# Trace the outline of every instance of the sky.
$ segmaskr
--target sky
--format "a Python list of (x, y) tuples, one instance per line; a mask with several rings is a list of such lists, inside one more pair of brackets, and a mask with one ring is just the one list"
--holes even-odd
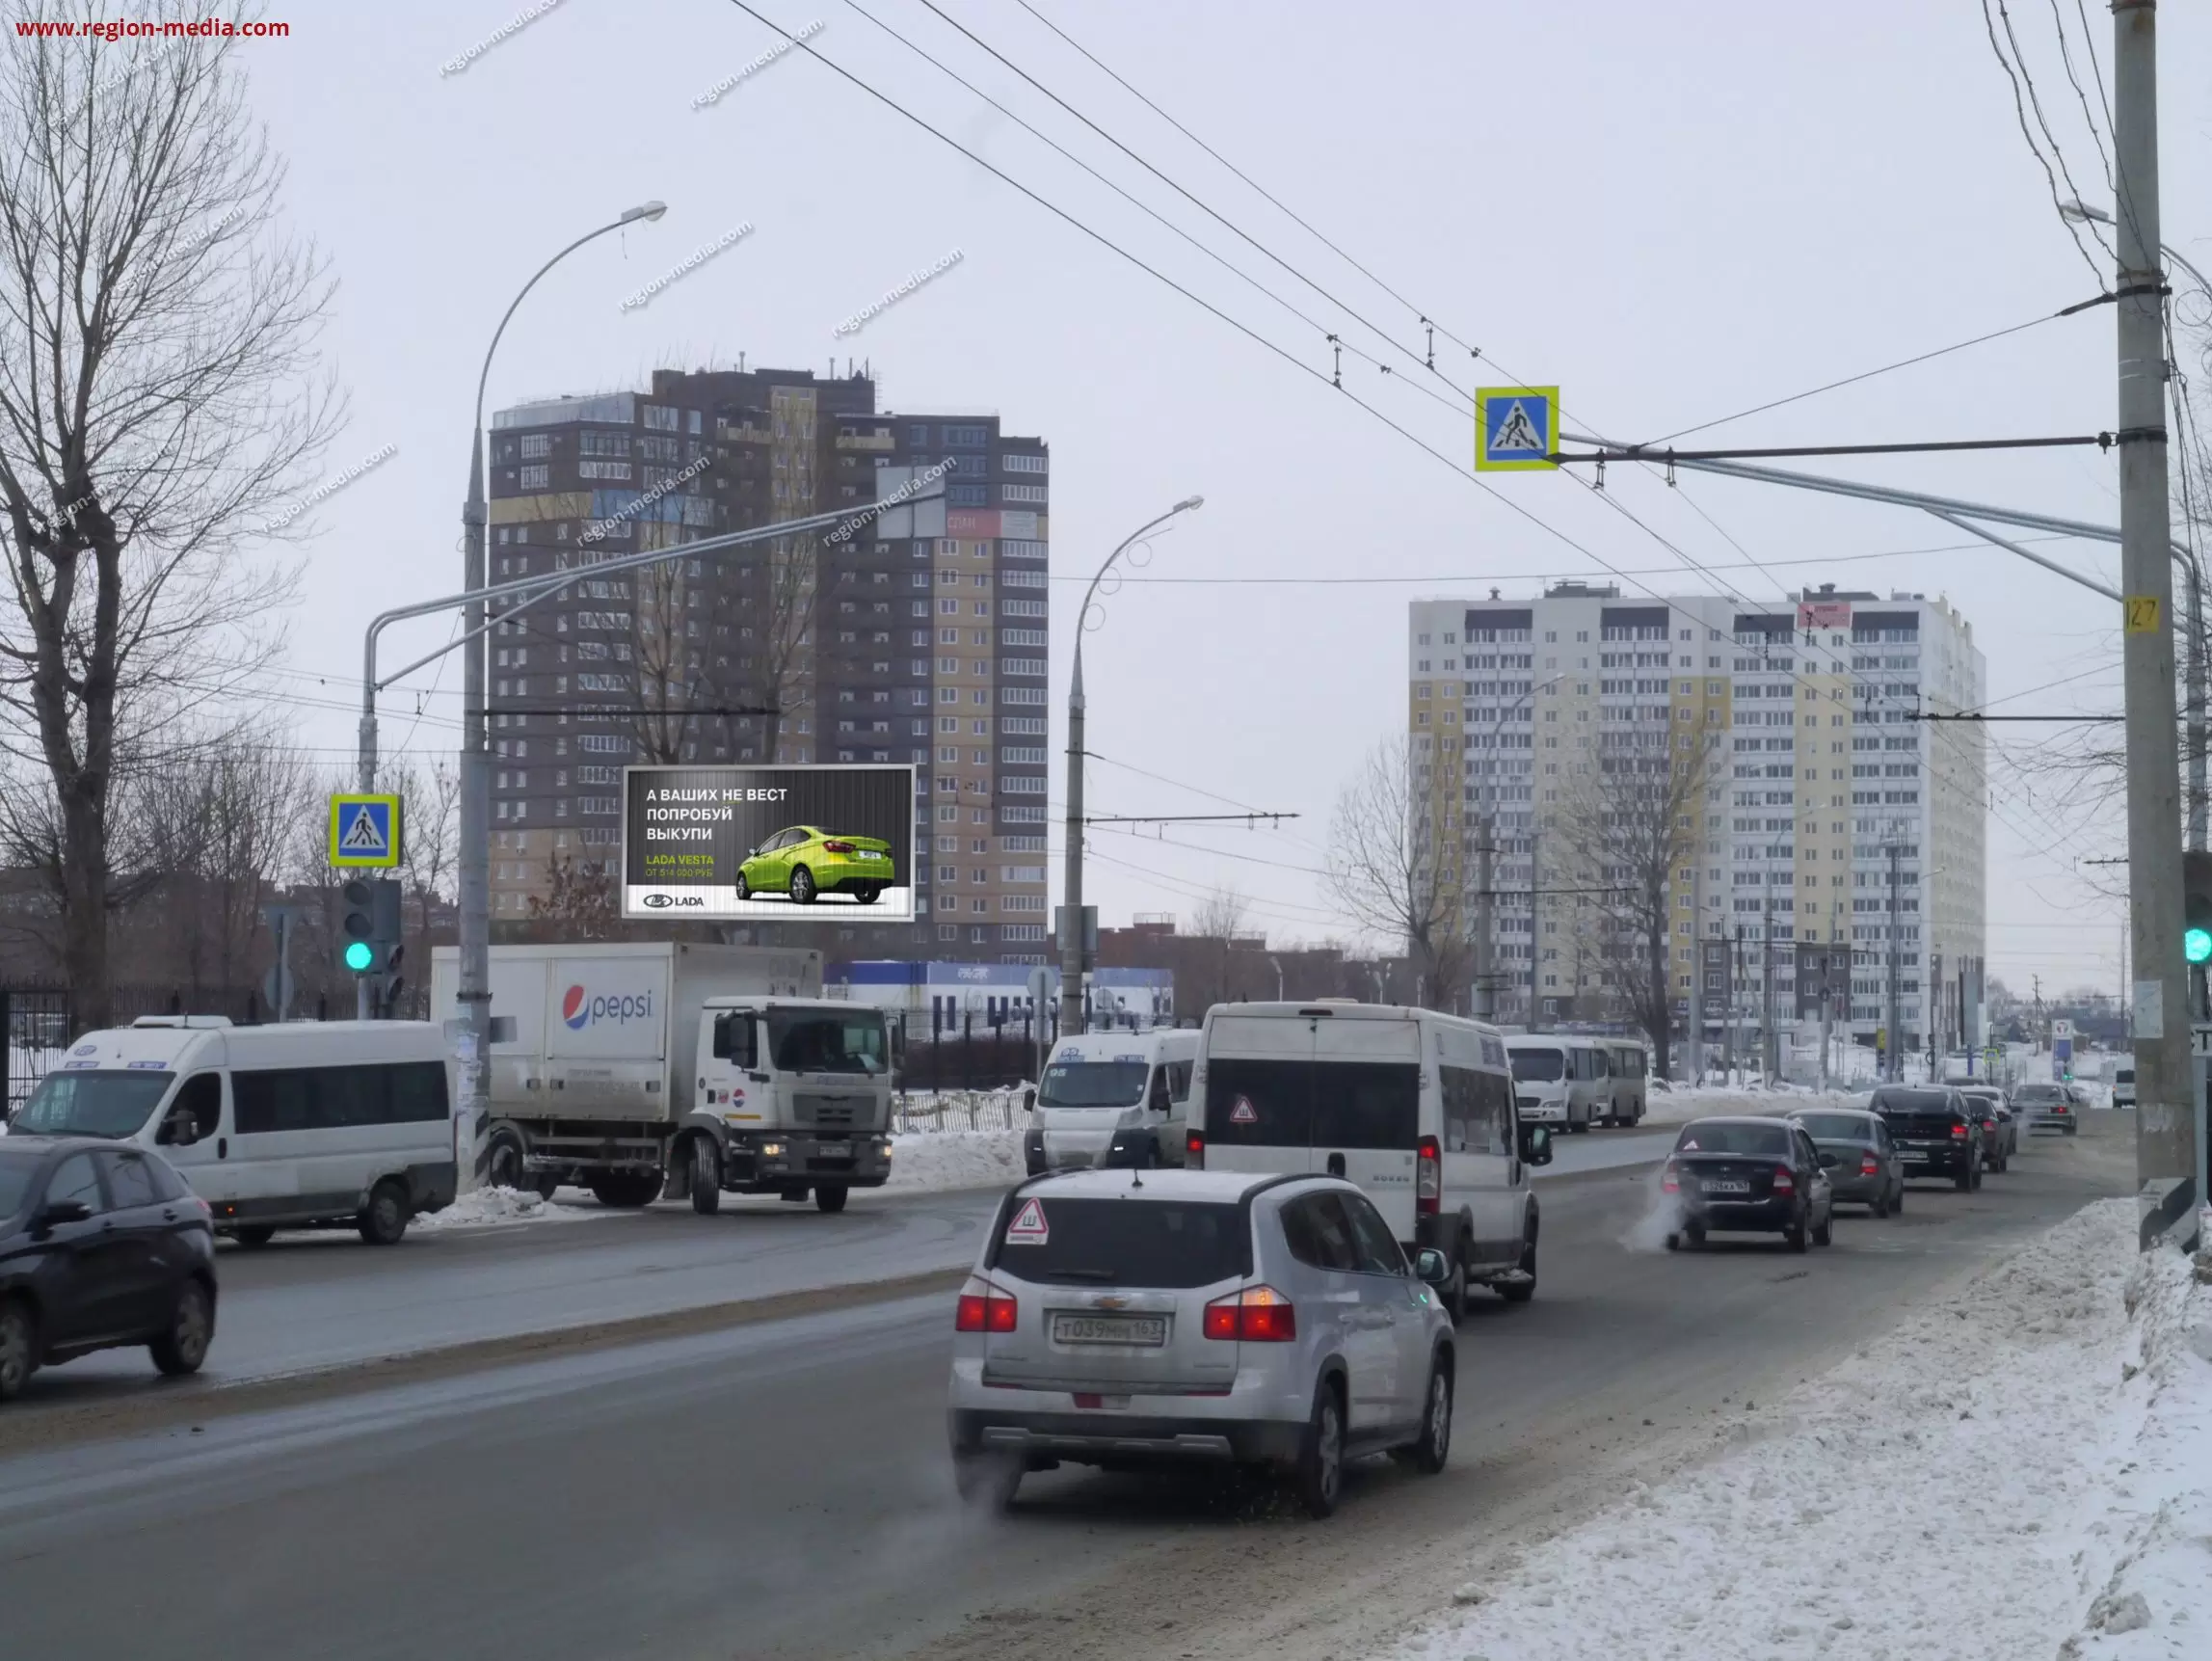
[[(1093, 617), (1085, 647), (1093, 813), (1294, 813), (1276, 827), (1095, 833), (1086, 890), (1110, 925), (1137, 913), (1191, 914), (1226, 886), (1279, 944), (1349, 935), (1320, 877), (1332, 801), (1369, 745), (1403, 728), (1405, 604), (1572, 576), (1771, 602), (1806, 583), (1947, 594), (1971, 619), (1998, 710), (2061, 715), (2118, 710), (2119, 619), (2084, 590), (1914, 512), (1750, 484), (1610, 471), (1602, 498), (1564, 475), (1468, 476), (1473, 423), (1454, 386), (1559, 384), (1571, 429), (1651, 439), (2055, 312), (2109, 285), (2060, 219), (1975, 0), (1873, 0), (1846, 9), (1743, 3), (1324, 6), (1309, 0), (936, 0), (937, 5), (1159, 171), (1154, 174), (914, 0), (753, 0), (855, 80), (794, 49), (701, 105), (778, 39), (729, 0), (561, 0), (502, 39), (519, 0), (275, 0), (291, 37), (241, 44), (256, 107), (289, 167), (285, 219), (323, 251), (339, 284), (325, 346), (351, 408), (327, 473), (393, 453), (316, 505), (280, 678), (306, 741), (338, 765), (352, 751), (362, 626), (376, 609), (458, 589), (469, 408), (486, 343), (515, 290), (562, 244), (649, 198), (670, 211), (571, 255), (517, 311), (491, 373), (487, 409), (544, 395), (642, 387), (654, 367), (872, 365), (889, 409), (988, 410), (1052, 444), (1054, 688), (1064, 688), (1081, 586), (1119, 540), (1187, 494), (1204, 495)], [(2114, 314), (2105, 306), (1701, 432), (1701, 442), (1778, 445), (2083, 434), (2115, 424)], [(1993, 728), (1989, 960), (2008, 982), (2117, 987), (2124, 913), (2107, 859), (2124, 847), (2117, 798), (2066, 789), (2039, 747), (2087, 728)], [(2114, 464), (2093, 448), (1808, 462), (1802, 468), (2117, 524)], [(2008, 0), (2020, 53), (2075, 186), (2111, 201), (2089, 116), (2109, 78), (2110, 13), (2067, 0)], [(2212, 22), (2173, 5), (2161, 12), (2165, 240), (2212, 265)], [(384, 743), (429, 758), (458, 741), (457, 662), (385, 695)], [(1307, 231), (1048, 31), (1045, 15), (1314, 228)], [(1156, 211), (1155, 220), (877, 27), (871, 13)], [(946, 271), (840, 339), (839, 323), (953, 253)], [(2104, 545), (2052, 541), (2042, 550), (2112, 582), (2118, 556)], [(1044, 200), (1025, 196), (854, 83), (907, 107)], [(446, 624), (395, 630), (388, 654), (429, 652)]]

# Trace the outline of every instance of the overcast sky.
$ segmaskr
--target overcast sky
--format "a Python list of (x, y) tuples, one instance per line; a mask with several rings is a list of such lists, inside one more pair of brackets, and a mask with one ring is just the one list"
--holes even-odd
[[(1680, 488), (1613, 469), (1608, 494), (1649, 532), (1561, 475), (1505, 476), (1483, 491), (1331, 388), (1330, 330), (1396, 370), (1346, 356), (1343, 388), (1460, 465), (1472, 426), (1421, 359), (1423, 312), (1490, 361), (1438, 336), (1436, 369), (1462, 388), (1511, 378), (1562, 385), (1571, 425), (1649, 439), (2059, 309), (2103, 287), (2058, 218), (1973, 0), (1874, 0), (1845, 9), (1743, 3), (1330, 6), (1288, 0), (1033, 4), (1405, 299), (1346, 264), (1057, 40), (1014, 0), (937, 0), (946, 11), (1333, 297), (1325, 299), (1131, 161), (913, 0), (862, 3), (1306, 315), (1302, 320), (1046, 147), (839, 0), (755, 0), (823, 53), (1286, 353), (1268, 351), (797, 50), (695, 108), (777, 39), (727, 0), (564, 0), (449, 76), (440, 67), (514, 20), (519, 0), (291, 1), (292, 38), (240, 47), (289, 176), (287, 213), (326, 250), (341, 286), (328, 345), (353, 405), (333, 473), (393, 444), (397, 454), (322, 503), (285, 661), (309, 742), (350, 756), (362, 621), (381, 606), (457, 588), (469, 402), (484, 346), (513, 292), (554, 249), (637, 201), (665, 199), (668, 217), (584, 249), (531, 294), (501, 345), (488, 402), (643, 385), (655, 366), (873, 364), (890, 409), (989, 410), (1053, 446), (1053, 681), (1063, 690), (1079, 586), (1122, 536), (1192, 491), (1207, 496), (1111, 602), (1086, 646), (1093, 812), (1188, 813), (1245, 806), (1302, 815), (1278, 832), (1179, 827), (1162, 840), (1098, 834), (1089, 883), (1106, 920), (1193, 910), (1213, 886), (1234, 883), (1277, 942), (1344, 934), (1318, 875), (1332, 798), (1365, 746), (1403, 726), (1405, 603), (1623, 571), (1627, 593), (1722, 590), (1768, 602), (1807, 582), (1947, 594), (1971, 617), (2000, 710), (2036, 714), (2118, 710), (2118, 618), (2087, 592), (1911, 512), (1709, 478)], [(2081, 434), (2114, 424), (2113, 313), (2103, 308), (1705, 433), (1745, 445)], [(2064, 807), (2032, 748), (2055, 728), (1997, 728), (1989, 956), (2007, 980), (2117, 985), (2123, 908), (2077, 862), (2121, 850), (2118, 804)], [(2117, 523), (2114, 465), (2094, 450), (1804, 464), (1806, 468)], [(2212, 53), (2197, 8), (2162, 8), (2165, 238), (2212, 264)], [(2074, 181), (2098, 202), (2110, 192), (2045, 6), (2012, 0), (2022, 51)], [(385, 698), (386, 742), (428, 755), (457, 742), (457, 667)], [(958, 264), (843, 340), (838, 323), (956, 249)], [(621, 302), (749, 220), (756, 229), (627, 312)], [(2113, 579), (2112, 549), (2053, 542), (2048, 552)], [(2060, 0), (2089, 102), (2098, 99), (2073, 4)], [(2109, 86), (2109, 13), (2087, 9)], [(409, 657), (436, 643), (428, 623), (392, 638)]]

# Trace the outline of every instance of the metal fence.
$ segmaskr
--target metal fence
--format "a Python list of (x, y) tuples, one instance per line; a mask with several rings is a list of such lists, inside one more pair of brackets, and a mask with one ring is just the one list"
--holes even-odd
[(1026, 1128), (1029, 1117), (1020, 1088), (963, 1090), (934, 1093), (901, 1093), (893, 1104), (893, 1129), (894, 1134), (956, 1131), (1012, 1130)]

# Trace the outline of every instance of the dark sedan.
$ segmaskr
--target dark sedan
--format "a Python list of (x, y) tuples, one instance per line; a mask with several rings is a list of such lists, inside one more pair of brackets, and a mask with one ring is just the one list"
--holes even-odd
[(2001, 1172), (2009, 1166), (2010, 1158), (2018, 1151), (2018, 1121), (2005, 1099), (2002, 1090), (1994, 1086), (1965, 1085), (1959, 1091), (1969, 1107), (1982, 1114), (1985, 1144), (1989, 1152), (1988, 1168)]
[(1788, 1120), (1758, 1117), (1714, 1117), (1684, 1125), (1662, 1174), (1662, 1189), (1670, 1209), (1666, 1244), (1668, 1249), (1701, 1245), (1709, 1231), (1779, 1232), (1794, 1251), (1831, 1244), (1833, 1190), (1812, 1140), (1801, 1127)]
[(1960, 1192), (1980, 1189), (1988, 1158), (1982, 1112), (1957, 1090), (1942, 1085), (1917, 1086), (1886, 1085), (1875, 1091), (1871, 1109), (1883, 1117), (1898, 1147), (1908, 1179), (1948, 1178)]
[(161, 1373), (195, 1373), (204, 1360), (214, 1330), (216, 1302), (213, 1228), (209, 1209), (158, 1154), (92, 1139), (10, 1136), (0, 1139), (0, 1403), (20, 1396), (34, 1371), (102, 1349), (145, 1345)]
[(1867, 1205), (1876, 1218), (1884, 1218), (1904, 1206), (1905, 1170), (1883, 1117), (1872, 1112), (1853, 1110), (1804, 1110), (1790, 1115), (1812, 1138), (1823, 1166), (1827, 1170), (1834, 1201)]

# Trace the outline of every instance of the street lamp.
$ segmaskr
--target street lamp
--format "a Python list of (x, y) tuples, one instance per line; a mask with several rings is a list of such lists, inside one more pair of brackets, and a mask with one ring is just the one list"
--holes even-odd
[(1082, 681), (1081, 642), (1097, 587), (1125, 550), (1172, 518), (1203, 506), (1203, 496), (1193, 495), (1141, 526), (1114, 549), (1088, 585), (1077, 619), (1074, 660), (1068, 701), (1067, 772), (1061, 960), (1060, 1031), (1065, 1033), (1085, 1031), (1081, 987), (1085, 933), (1082, 914), (1083, 760), (1085, 697)]
[[(1494, 926), (1495, 911), (1492, 858), (1495, 848), (1495, 814), (1486, 808), (1480, 816), (1478, 845), (1476, 971), (1471, 1005), (1474, 1019), (1487, 1021), (1495, 1019)], [(1564, 672), (1535, 685), (1501, 710), (1490, 730), (1493, 750), (1506, 721), (1524, 707), (1531, 705), (1535, 696), (1565, 680)], [(1535, 927), (1537, 878), (1534, 838), (1532, 833), (1530, 895), (1532, 944), (1537, 937)], [(1534, 996), (1533, 966), (1535, 959), (1532, 943), (1530, 996), (1532, 1022)], [(1535, 814), (1532, 803), (1532, 822)]]
[[(2110, 226), (2115, 223), (2109, 211), (2085, 203), (2077, 199), (2060, 204), (2059, 211), (2064, 219), (2077, 223), (2092, 223)], [(2161, 251), (2170, 258), (2184, 268), (2208, 294), (2212, 294), (2212, 282), (2185, 256), (2170, 245), (2160, 242)]]
[[(485, 704), (485, 610), (482, 599), (471, 599), (465, 610), (464, 732), (460, 772), (458, 989), (462, 1029), (459, 1108), (469, 1138), (479, 1136), (488, 1107), (485, 1085), (490, 1038), (489, 950), (490, 768)], [(506, 327), (524, 297), (554, 265), (590, 241), (637, 221), (658, 221), (666, 212), (666, 204), (654, 200), (632, 207), (560, 250), (524, 283), (499, 320), (482, 363), (474, 405), (468, 492), (464, 508), (465, 550), (464, 590), (472, 594), (486, 586), (483, 403), (491, 363)]]

